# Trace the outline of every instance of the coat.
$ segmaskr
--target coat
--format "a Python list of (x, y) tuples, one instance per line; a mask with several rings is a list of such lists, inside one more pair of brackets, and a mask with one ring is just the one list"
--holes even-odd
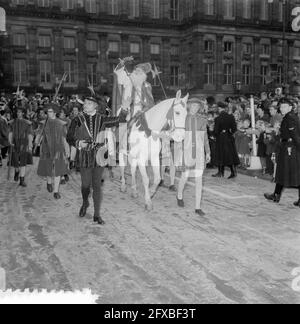
[(0, 148), (7, 147), (9, 146), (8, 135), (9, 135), (9, 131), (8, 124), (6, 120), (0, 116)]
[[(108, 128), (111, 128), (119, 126), (119, 123), (126, 122), (126, 114), (122, 111), (119, 117), (107, 117), (97, 113), (93, 119), (93, 130), (94, 134), (92, 139), (87, 129), (89, 126), (89, 118), (85, 113), (73, 119), (67, 135), (67, 141), (70, 146), (76, 147), (77, 151), (76, 158), (76, 163), (77, 167), (82, 168), (95, 168), (103, 165), (100, 164), (103, 162), (104, 164), (104, 153), (103, 156), (103, 160), (99, 165), (97, 159), (97, 155), (100, 147), (104, 145), (104, 143), (100, 143), (99, 139), (101, 138), (101, 132)], [(82, 141), (93, 142), (85, 149), (79, 149), (79, 142)], [(93, 145), (98, 144), (100, 145)]]
[(66, 132), (65, 123), (58, 119), (51, 120), (47, 119), (45, 127), (43, 137), (41, 144), (40, 153), (40, 159), (37, 174), (42, 177), (57, 177), (65, 175), (69, 173), (67, 154), (68, 147), (66, 141)]
[(215, 119), (215, 128), (214, 130), (216, 138), (216, 166), (231, 166), (235, 165), (236, 166), (240, 164), (240, 161), (237, 152), (234, 136), (237, 130), (237, 127), (235, 119), (233, 115), (230, 115), (224, 111)]
[(281, 143), (279, 144), (277, 158), (277, 168), (275, 182), (285, 187), (300, 187), (300, 122), (298, 117), (292, 112), (290, 112), (284, 117), (281, 125), (280, 134)]
[(23, 119), (15, 119), (10, 126), (10, 140), (13, 145), (11, 161), (11, 166), (16, 167), (14, 168), (24, 167), (27, 165), (32, 165), (33, 163), (32, 155), (33, 137), (32, 127), (31, 123), (27, 120)]
[(183, 151), (184, 155), (184, 167), (188, 170), (199, 170), (203, 171), (206, 167), (206, 154), (211, 154), (210, 148), (207, 131), (207, 122), (202, 116), (195, 114), (197, 115), (188, 115), (186, 119), (186, 129), (184, 141), (184, 147)]

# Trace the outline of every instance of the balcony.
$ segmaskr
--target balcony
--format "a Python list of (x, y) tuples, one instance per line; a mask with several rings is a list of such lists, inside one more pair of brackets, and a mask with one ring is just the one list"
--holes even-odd
[(42, 54), (47, 55), (52, 53), (52, 48), (50, 47), (39, 47), (37, 48), (38, 54)]
[(27, 52), (27, 48), (24, 44), (24, 46), (17, 45), (13, 45), (12, 48), (14, 53), (21, 54), (25, 53)]
[(63, 51), (64, 55), (75, 55), (76, 53), (76, 49), (74, 48), (64, 48)]

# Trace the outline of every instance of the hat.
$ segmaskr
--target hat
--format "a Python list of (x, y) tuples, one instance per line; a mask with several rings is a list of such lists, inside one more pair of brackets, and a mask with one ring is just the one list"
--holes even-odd
[(89, 96), (91, 97), (86, 97), (85, 100), (91, 101), (98, 104), (98, 102), (96, 98)]
[(228, 108), (227, 107), (226, 103), (222, 102), (218, 102), (217, 104), (219, 108), (224, 109)]
[(150, 63), (141, 63), (143, 64), (139, 64), (135, 66), (135, 69), (139, 69), (143, 70), (146, 74), (150, 73), (152, 71), (152, 67)]
[(197, 104), (202, 105), (203, 103), (203, 101), (196, 97), (194, 97), (188, 100), (188, 104)]
[(60, 112), (60, 108), (57, 104), (53, 103), (48, 103), (50, 104), (46, 104), (44, 107), (44, 111), (46, 112), (51, 109), (53, 110), (55, 114), (58, 114)]

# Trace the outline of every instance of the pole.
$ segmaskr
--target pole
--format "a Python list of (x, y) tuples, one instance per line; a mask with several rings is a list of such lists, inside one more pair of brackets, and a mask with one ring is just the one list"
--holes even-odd
[(289, 0), (282, 0), (283, 6), (283, 30), (282, 37), (283, 55), (283, 84), (286, 85), (287, 83), (287, 73), (288, 68), (287, 63), (287, 55), (286, 33), (287, 15), (287, 1)]
[(7, 180), (10, 181), (11, 168), (12, 158), (12, 152), (13, 148), (11, 144), (9, 148), (9, 154), (8, 169)]
[(255, 133), (256, 129), (255, 110), (254, 100), (254, 96), (252, 95), (250, 100), (251, 110), (251, 114), (252, 130), (253, 134), (252, 135), (252, 143), (253, 149), (252, 153), (250, 166), (249, 170), (261, 170), (262, 168), (261, 162), (259, 157), (257, 157), (257, 150), (256, 135)]

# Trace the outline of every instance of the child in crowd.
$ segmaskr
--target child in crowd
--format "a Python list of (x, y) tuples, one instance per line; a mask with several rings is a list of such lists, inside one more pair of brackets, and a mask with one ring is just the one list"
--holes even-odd
[(263, 174), (266, 174), (266, 169), (267, 147), (265, 143), (266, 139), (267, 139), (266, 128), (266, 124), (264, 121), (260, 120), (259, 119), (256, 126), (258, 133), (257, 146), (258, 144), (257, 156), (260, 157), (261, 162), (262, 166), (262, 170)]
[(250, 165), (250, 149), (251, 137), (248, 133), (248, 131), (250, 126), (250, 122), (247, 118), (243, 121), (239, 121), (238, 124), (238, 130), (235, 136), (236, 140), (236, 145), (238, 154), (241, 161), (241, 167), (247, 169)]

